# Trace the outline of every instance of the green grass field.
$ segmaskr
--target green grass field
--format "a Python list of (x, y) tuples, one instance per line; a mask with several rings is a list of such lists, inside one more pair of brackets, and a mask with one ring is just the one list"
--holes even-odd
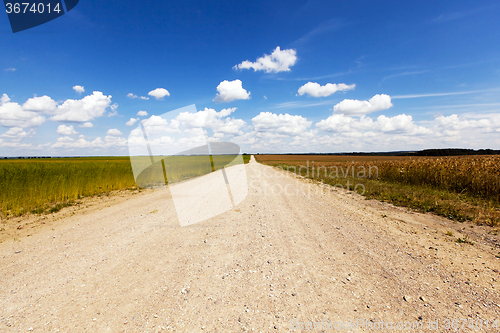
[[(136, 189), (137, 185), (134, 179), (129, 156), (125, 157), (92, 157), (70, 158), (32, 159), (10, 159), (0, 160), (0, 210), (0, 215), (5, 217), (22, 215), (29, 212), (36, 213), (47, 213), (54, 212), (65, 206), (70, 205), (80, 198), (108, 193), (115, 190)], [(205, 167), (201, 167), (191, 159), (201, 158), (193, 155), (189, 161), (184, 157), (184, 164), (172, 157), (167, 158), (170, 174), (174, 176), (169, 181), (170, 183), (201, 175), (212, 171)], [(163, 170), (156, 167), (152, 169), (156, 174), (151, 175), (154, 184), (157, 180), (163, 181)], [(219, 169), (227, 158), (214, 156), (214, 166)], [(248, 163), (251, 155), (243, 155), (244, 163)]]
[[(137, 181), (137, 185), (143, 188), (153, 187), (167, 183), (171, 184), (192, 178), (201, 176), (220, 169), (224, 167), (228, 167), (242, 162), (236, 158), (239, 155), (215, 155), (211, 156), (205, 155), (198, 155), (196, 156), (157, 156), (153, 157), (155, 163), (152, 165), (150, 157), (141, 156), (132, 158), (134, 171), (138, 174)], [(243, 155), (243, 163), (249, 163), (250, 155)]]

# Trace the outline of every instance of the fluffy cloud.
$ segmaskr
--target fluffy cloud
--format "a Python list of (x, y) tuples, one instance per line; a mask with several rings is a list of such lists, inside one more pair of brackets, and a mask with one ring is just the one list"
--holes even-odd
[(147, 116), (148, 115), (147, 111), (140, 111), (136, 114), (139, 116)]
[(25, 110), (22, 106), (17, 103), (11, 102), (7, 94), (3, 94), (0, 100), (0, 125), (7, 127), (11, 127), (30, 128), (39, 126), (45, 122), (45, 117), (41, 115), (37, 112), (29, 111)]
[(127, 122), (126, 123), (127, 126), (132, 126), (140, 119), (138, 118), (129, 118), (131, 119)]
[(238, 79), (231, 81), (223, 80), (217, 87), (217, 94), (214, 100), (216, 103), (229, 102), (236, 100), (243, 100), (250, 99), (250, 92), (247, 92), (242, 86), (242, 81)]
[(7, 68), (4, 70), (10, 72), (14, 72), (18, 69), (12, 67), (11, 68)]
[(178, 115), (175, 120), (180, 124), (189, 128), (198, 128), (203, 127), (212, 129), (214, 133), (235, 134), (243, 135), (241, 129), (246, 123), (240, 119), (229, 118), (227, 117), (237, 109), (235, 108), (222, 109), (222, 110), (218, 112), (213, 109), (205, 108), (204, 110), (193, 113), (183, 112)]
[(65, 136), (77, 134), (77, 132), (75, 131), (73, 126), (59, 125), (57, 129), (57, 133), (63, 135), (67, 135)]
[(170, 94), (166, 89), (162, 88), (158, 88), (154, 90), (153, 90), (148, 93), (148, 95), (152, 96), (158, 100), (163, 98), (166, 96), (170, 96)]
[(109, 148), (118, 149), (126, 147), (127, 144), (126, 139), (120, 137), (114, 136), (106, 136), (104, 140), (98, 137), (92, 141), (86, 140), (82, 134), (79, 138), (80, 139), (76, 140), (68, 136), (60, 137), (57, 139), (55, 143), (51, 145), (51, 148), (57, 148), (69, 150), (90, 148), (93, 149), (100, 149)]
[(118, 113), (117, 109), (119, 105), (116, 103), (115, 103), (110, 106), (111, 111), (106, 115), (109, 117), (117, 116), (118, 114)]
[(138, 96), (132, 93), (128, 93), (127, 96), (128, 98), (135, 99), (139, 98), (145, 100), (149, 100), (149, 98), (144, 96)]
[[(21, 141), (23, 138), (34, 135), (36, 133), (35, 130), (31, 129), (27, 132), (22, 128), (16, 127), (12, 127), (5, 133), (1, 135), (0, 136), (1, 137), (8, 138), (15, 142)], [(0, 140), (0, 141), (4, 141), (2, 140)]]
[(1, 138), (0, 141), (0, 147), (5, 148), (11, 148), (15, 149), (16, 153), (15, 155), (20, 155), (17, 153), (19, 149), (23, 149), (27, 150), (29, 149), (31, 150), (38, 149), (45, 147), (41, 145), (35, 146), (34, 146), (30, 143), (23, 143), (11, 141), (9, 142), (4, 142)]
[(80, 125), (79, 126), (79, 127), (86, 128), (92, 128), (94, 125), (90, 122), (85, 122), (84, 124)]
[(440, 116), (435, 119), (436, 126), (441, 129), (451, 131), (455, 131), (473, 129), (482, 129), (488, 132), (494, 131), (500, 127), (500, 116), (495, 114), (491, 115), (485, 115), (484, 118), (474, 119), (467, 118), (465, 117), (461, 117), (456, 114), (453, 114), (449, 116)]
[(287, 114), (281, 114), (277, 115), (269, 112), (262, 112), (252, 119), (253, 126), (256, 131), (261, 132), (273, 132), (277, 134), (288, 135), (298, 135), (306, 131), (310, 126), (312, 122), (301, 116), (295, 116)]
[(362, 116), (358, 119), (349, 117), (343, 114), (335, 114), (324, 120), (322, 120), (316, 124), (317, 128), (328, 132), (347, 133), (375, 132), (392, 133), (403, 133), (409, 135), (420, 135), (431, 134), (432, 131), (424, 127), (416, 125), (413, 121), (412, 116), (403, 114), (392, 117), (388, 117), (384, 115), (379, 116), (375, 121), (371, 117)]
[(262, 70), (268, 73), (271, 72), (275, 72), (290, 71), (290, 67), (292, 67), (297, 61), (296, 51), (292, 49), (280, 50), (279, 46), (269, 55), (265, 54), (264, 56), (257, 59), (256, 62), (251, 62), (247, 60), (239, 64), (234, 66), (233, 69), (248, 69), (253, 68), (255, 72)]
[(80, 94), (84, 92), (85, 92), (85, 90), (83, 86), (77, 85), (73, 87), (73, 91), (74, 90), (78, 93)]
[(110, 136), (119, 136), (123, 134), (117, 129), (110, 129), (107, 131), (107, 135)]
[(159, 116), (152, 115), (151, 117), (142, 121), (143, 125), (146, 126), (164, 126), (168, 124), (168, 120), (165, 119)]
[[(181, 111), (172, 119), (166, 119), (161, 116), (154, 115), (147, 119), (141, 121), (147, 135), (153, 154), (175, 154), (198, 146), (202, 146), (207, 143), (207, 139), (211, 141), (219, 141), (224, 138), (244, 135), (243, 130), (246, 124), (242, 119), (236, 119), (230, 116), (237, 108), (233, 108), (225, 109), (218, 111), (208, 108), (198, 111), (193, 107), (186, 109), (190, 111)], [(144, 137), (141, 129), (139, 127), (131, 131), (129, 138), (129, 144), (130, 154), (141, 155), (147, 154)]]
[(414, 123), (411, 115), (402, 114), (392, 117), (388, 117), (384, 115), (380, 115), (375, 122), (376, 126), (374, 127), (382, 132), (391, 133), (404, 133), (410, 135), (428, 135), (432, 134), (432, 130), (419, 126)]
[(328, 83), (324, 86), (314, 82), (309, 82), (304, 85), (298, 89), (298, 93), (302, 96), (302, 95), (307, 94), (314, 97), (325, 97), (333, 94), (338, 91), (346, 91), (354, 89), (356, 85), (355, 84), (349, 85), (343, 83), (337, 84)]
[(109, 115), (116, 115), (117, 103), (111, 105), (111, 96), (106, 96), (96, 90), (92, 95), (87, 96), (80, 100), (75, 100), (69, 99), (65, 101), (60, 105), (48, 96), (34, 97), (27, 100), (22, 106), (17, 103), (11, 102), (9, 97), (4, 93), (0, 99), (0, 125), (8, 127), (19, 127), (23, 128), (30, 127), (35, 127), (44, 123), (46, 119), (42, 114), (52, 115), (51, 120), (57, 121), (86, 122), (82, 127), (92, 127), (93, 125), (88, 121), (103, 115), (109, 106), (112, 112)]
[(42, 112), (48, 114), (52, 114), (56, 111), (57, 107), (57, 103), (51, 98), (45, 95), (40, 97), (36, 97), (36, 96), (27, 100), (23, 105), (23, 109), (29, 111)]
[(145, 128), (147, 133), (175, 132), (179, 132), (179, 123), (174, 120), (169, 123), (168, 120), (158, 116), (153, 115), (149, 118), (141, 121)]
[(58, 121), (85, 122), (92, 120), (97, 117), (103, 116), (106, 110), (111, 104), (111, 95), (107, 96), (103, 95), (103, 93), (95, 90), (92, 95), (89, 95), (80, 100), (67, 99), (63, 104), (58, 106), (56, 111), (56, 115), (51, 118), (51, 120)]
[(378, 94), (374, 96), (368, 101), (365, 101), (346, 99), (342, 101), (334, 106), (334, 112), (343, 114), (347, 115), (358, 116), (377, 111), (388, 109), (394, 105), (391, 102), (391, 96), (384, 94)]

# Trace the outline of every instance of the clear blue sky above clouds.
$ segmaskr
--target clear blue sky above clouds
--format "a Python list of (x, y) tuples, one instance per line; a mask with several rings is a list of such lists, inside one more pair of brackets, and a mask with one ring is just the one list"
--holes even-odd
[(195, 116), (208, 122), (218, 140), (237, 142), (245, 152), (329, 152), (405, 150), (452, 147), (500, 149), (500, 3), (496, 1), (218, 1), (104, 1), (82, 0), (71, 12), (53, 21), (26, 31), (12, 34), (6, 13), (0, 13), (0, 156), (39, 155), (65, 156), (82, 155), (128, 155), (127, 137), (140, 121), (152, 121), (154, 116), (192, 104), (201, 112)]

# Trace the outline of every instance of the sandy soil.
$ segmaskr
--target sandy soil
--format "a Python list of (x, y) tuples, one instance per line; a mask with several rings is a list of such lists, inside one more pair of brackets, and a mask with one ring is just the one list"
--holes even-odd
[[(0, 245), (0, 332), (156, 332), (160, 331), (203, 332), (369, 331), (373, 332), (388, 331), (387, 325), (422, 325), (422, 329), (399, 330), (445, 332), (447, 325), (459, 325), (458, 331), (499, 332), (490, 325), (494, 319), (500, 320), (500, 259), (496, 258), (499, 240), (482, 227), (474, 228), (427, 214), (414, 213), (326, 186), (253, 162), (246, 166), (249, 189), (247, 198), (234, 209), (192, 226), (180, 227), (168, 189), (118, 196), (79, 209), (69, 208), (49, 218), (43, 227), (31, 228), (29, 223), (16, 222), (31, 230), (13, 239), (11, 233)], [(455, 240), (466, 235), (476, 244), (457, 244)], [(482, 330), (462, 327), (463, 323), (478, 325), (482, 318)]]

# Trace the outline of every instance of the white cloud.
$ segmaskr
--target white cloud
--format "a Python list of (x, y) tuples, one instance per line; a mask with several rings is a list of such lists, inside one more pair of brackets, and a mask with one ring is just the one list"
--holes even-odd
[(76, 85), (73, 87), (73, 91), (74, 89), (77, 93), (81, 94), (81, 93), (85, 92), (84, 86)]
[(54, 114), (55, 111), (57, 107), (57, 103), (51, 98), (49, 96), (43, 95), (45, 96), (38, 97), (34, 97), (27, 100), (22, 106), (24, 110), (31, 111), (42, 112), (48, 114)]
[(370, 117), (362, 116), (358, 119), (349, 117), (343, 114), (335, 114), (324, 120), (322, 120), (316, 124), (316, 128), (330, 132), (357, 134), (364, 132), (401, 133), (408, 135), (418, 135), (431, 134), (432, 131), (424, 127), (416, 125), (413, 121), (412, 116), (403, 114), (392, 117), (388, 117), (384, 115), (380, 115), (375, 121)]
[(391, 96), (384, 94), (378, 94), (374, 96), (368, 101), (365, 101), (346, 99), (342, 101), (334, 106), (334, 112), (348, 115), (357, 116), (363, 115), (369, 113), (378, 111), (388, 109), (394, 105), (391, 102)]
[(90, 122), (85, 122), (84, 124), (80, 125), (79, 126), (79, 127), (86, 128), (92, 128), (94, 125)]
[(127, 140), (121, 137), (113, 135), (106, 135), (104, 139), (104, 147), (123, 147), (127, 146)]
[(118, 113), (117, 109), (119, 105), (116, 103), (115, 103), (110, 106), (111, 111), (109, 112), (107, 116), (110, 117), (119, 115), (118, 114)]
[(77, 134), (77, 133), (74, 129), (73, 125), (69, 126), (63, 125), (59, 125), (57, 129), (57, 133), (63, 135), (67, 135), (65, 136), (72, 135)]
[[(164, 154), (168, 152), (175, 153), (206, 144), (207, 140), (216, 141), (244, 134), (243, 130), (246, 124), (242, 119), (236, 119), (230, 116), (237, 108), (227, 108), (219, 111), (209, 108), (196, 112), (195, 108), (190, 108), (190, 111), (181, 111), (174, 119), (166, 119), (161, 116), (154, 115), (147, 119), (141, 121), (147, 134), (149, 142), (153, 152), (160, 151)], [(129, 139), (129, 144), (135, 148), (140, 147), (144, 148), (144, 140), (142, 130), (139, 128), (132, 130)]]
[(343, 83), (337, 84), (328, 83), (324, 86), (314, 82), (309, 82), (304, 85), (298, 89), (298, 93), (302, 96), (302, 95), (307, 94), (314, 97), (325, 97), (333, 94), (338, 91), (344, 91), (353, 90), (356, 86), (355, 84), (349, 85)]
[(496, 128), (500, 128), (500, 117), (497, 115), (490, 115), (483, 118), (477, 119), (469, 119), (465, 117), (461, 117), (456, 114), (453, 114), (449, 116), (440, 116), (435, 119), (436, 126), (442, 129), (449, 130), (457, 131), (473, 129), (482, 129), (489, 132), (493, 131)]
[(193, 113), (183, 112), (178, 115), (175, 120), (180, 124), (189, 128), (198, 128), (203, 127), (212, 129), (215, 133), (236, 134), (240, 135), (244, 133), (240, 130), (246, 123), (240, 119), (229, 118), (227, 117), (237, 109), (235, 108), (231, 108), (223, 109), (218, 112), (213, 109), (205, 108), (204, 110)]
[(158, 100), (163, 98), (166, 96), (170, 96), (170, 94), (166, 89), (162, 88), (158, 88), (154, 90), (153, 90), (148, 93), (148, 95), (155, 97)]
[(155, 133), (166, 132), (170, 133), (175, 132), (179, 132), (179, 124), (174, 119), (169, 124), (168, 120), (163, 118), (159, 116), (152, 115), (150, 118), (142, 120), (141, 122), (144, 126), (147, 133)]
[(149, 100), (149, 98), (144, 96), (138, 96), (132, 93), (128, 93), (127, 96), (128, 98), (135, 99), (139, 98), (145, 100)]
[(143, 125), (146, 126), (165, 126), (168, 124), (168, 120), (165, 119), (159, 116), (152, 115), (151, 117), (142, 121)]
[(106, 136), (103, 141), (100, 136), (92, 141), (87, 140), (81, 135), (78, 140), (72, 138), (67, 136), (58, 138), (55, 143), (51, 145), (51, 148), (59, 148), (68, 150), (81, 149), (98, 149), (98, 150), (107, 148), (120, 149), (126, 147), (127, 144), (126, 139), (120, 137), (114, 136)]
[(36, 112), (24, 110), (22, 106), (17, 103), (11, 102), (7, 94), (3, 94), (0, 100), (0, 125), (7, 127), (11, 127), (30, 128), (39, 126), (45, 122), (45, 117)]
[(129, 118), (131, 119), (127, 122), (126, 123), (127, 126), (132, 126), (140, 119), (138, 118)]
[[(12, 127), (5, 133), (1, 135), (0, 136), (1, 137), (8, 138), (12, 140), (14, 142), (18, 142), (22, 140), (23, 138), (34, 135), (37, 132), (33, 129), (31, 129), (27, 132), (22, 128), (16, 127)], [(0, 141), (4, 141), (2, 140), (0, 140)]]
[(16, 153), (15, 155), (18, 155), (17, 151), (20, 149), (38, 149), (42, 147), (40, 144), (38, 147), (33, 146), (31, 143), (21, 143), (17, 141), (4, 142), (1, 138), (0, 140), (0, 147), (7, 148), (11, 148), (15, 149)]
[[(402, 114), (392, 117), (382, 115), (374, 119), (364, 116), (357, 118), (348, 117), (342, 114), (336, 114), (316, 124), (317, 129), (329, 132), (329, 135), (319, 136), (314, 141), (323, 144), (324, 148), (336, 149), (336, 151), (378, 151), (401, 150), (415, 150), (433, 148), (460, 147), (477, 149), (482, 148), (500, 149), (500, 113), (474, 114), (439, 116), (432, 120), (426, 120), (415, 123), (411, 116)], [(310, 141), (309, 146), (313, 146)]]
[(353, 130), (353, 127), (358, 127), (363, 124), (367, 120), (371, 118), (361, 117), (357, 122), (358, 126), (352, 124), (356, 123), (356, 119), (346, 116), (342, 114), (335, 114), (325, 119), (327, 120), (322, 120), (316, 124), (316, 127), (320, 129), (325, 131), (336, 132), (347, 132)]
[(10, 72), (14, 72), (18, 69), (12, 67), (11, 68), (7, 68), (4, 70)]
[(290, 71), (290, 67), (294, 65), (297, 60), (296, 51), (292, 49), (280, 50), (279, 46), (272, 52), (271, 56), (266, 54), (262, 57), (258, 58), (256, 62), (251, 62), (247, 60), (239, 64), (234, 66), (233, 69), (248, 69), (252, 68), (256, 71), (262, 70), (268, 73), (271, 72), (275, 72)]
[(404, 133), (410, 135), (428, 135), (433, 134), (431, 130), (421, 126), (415, 124), (411, 115), (402, 114), (392, 117), (388, 117), (384, 115), (380, 115), (377, 119), (375, 123), (377, 129), (383, 132), (389, 133), (393, 133), (397, 132)]
[(148, 115), (147, 111), (140, 111), (136, 114), (139, 116), (147, 116)]
[(0, 96), (0, 105), (3, 104), (7, 103), (11, 101), (7, 94), (3, 94), (1, 98)]
[(61, 148), (70, 149), (70, 150), (74, 148), (93, 148), (98, 147), (103, 145), (103, 140), (99, 137), (94, 140), (95, 141), (90, 142), (84, 139), (85, 138), (80, 138), (76, 140), (70, 137), (59, 137), (53, 145), (51, 145), (51, 148)]
[(110, 136), (118, 136), (123, 134), (117, 129), (110, 129), (107, 131), (107, 135)]
[(243, 100), (250, 99), (250, 92), (247, 92), (242, 86), (242, 80), (237, 79), (233, 81), (223, 80), (217, 87), (217, 93), (214, 99), (215, 103), (230, 102), (236, 100)]
[(272, 132), (277, 134), (288, 135), (297, 135), (302, 133), (306, 131), (310, 126), (312, 122), (301, 116), (296, 115), (282, 114), (278, 115), (270, 112), (262, 112), (252, 119), (253, 126), (256, 131), (261, 132)]
[(80, 100), (67, 99), (63, 104), (58, 106), (56, 112), (56, 116), (51, 117), (51, 120), (58, 121), (86, 122), (94, 119), (94, 118), (103, 116), (106, 110), (111, 104), (111, 95), (107, 96), (103, 95), (103, 93), (95, 90), (92, 95), (89, 95)]

